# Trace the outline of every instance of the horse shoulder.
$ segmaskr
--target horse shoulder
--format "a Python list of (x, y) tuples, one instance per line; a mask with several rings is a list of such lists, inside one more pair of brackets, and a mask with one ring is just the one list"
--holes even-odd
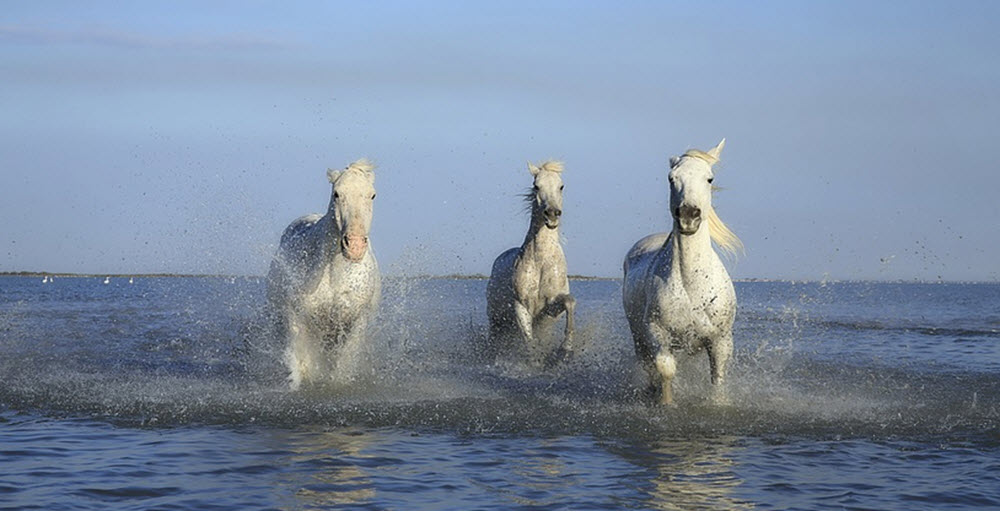
[(514, 290), (518, 299), (522, 301), (528, 300), (537, 296), (539, 287), (539, 267), (536, 261), (519, 251), (518, 255), (513, 265), (512, 280)]
[(699, 298), (700, 302), (713, 324), (722, 327), (727, 327), (732, 325), (735, 315), (735, 311), (737, 306), (735, 290), (730, 276), (720, 261), (712, 273), (708, 285)]
[(545, 256), (543, 260), (537, 263), (538, 267), (538, 277), (540, 290), (546, 297), (546, 299), (551, 299), (563, 294), (569, 293), (569, 286), (567, 265), (564, 253), (560, 246), (556, 246), (552, 251)]

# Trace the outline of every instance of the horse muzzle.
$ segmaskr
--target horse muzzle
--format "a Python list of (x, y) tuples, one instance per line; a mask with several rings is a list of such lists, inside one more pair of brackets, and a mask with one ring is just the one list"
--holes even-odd
[(344, 235), (341, 239), (341, 250), (343, 255), (352, 262), (356, 263), (361, 261), (367, 253), (368, 245), (368, 237), (360, 235)]
[(679, 230), (682, 235), (692, 235), (696, 233), (700, 227), (702, 219), (700, 208), (682, 203), (680, 207), (675, 208), (673, 213), (678, 225)]
[(546, 208), (543, 213), (546, 227), (550, 229), (556, 229), (559, 225), (560, 219), (562, 214), (562, 210), (558, 208)]

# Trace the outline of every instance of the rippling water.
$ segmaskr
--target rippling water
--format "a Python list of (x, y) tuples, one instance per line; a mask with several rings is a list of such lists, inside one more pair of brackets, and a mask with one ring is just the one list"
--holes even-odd
[(282, 386), (278, 347), (259, 323), (264, 283), (251, 279), (194, 278), (122, 279), (59, 278), (46, 285), (37, 278), (0, 278), (0, 508), (203, 509), (264, 508), (555, 509), (774, 508), (997, 509), (1000, 499), (1000, 284), (737, 283), (736, 353), (729, 384), (733, 405), (720, 408), (707, 403), (707, 362), (702, 354), (682, 361), (676, 389), (678, 407), (664, 408), (644, 404), (621, 306), (619, 281), (575, 281), (581, 353), (549, 374), (508, 362), (488, 363), (477, 356), (485, 332), (484, 280), (389, 279), (362, 380), (350, 386), (326, 386), (292, 394)]

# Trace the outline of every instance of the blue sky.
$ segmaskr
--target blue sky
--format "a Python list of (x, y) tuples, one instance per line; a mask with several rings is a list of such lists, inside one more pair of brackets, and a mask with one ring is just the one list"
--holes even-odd
[(371, 2), (14, 2), (5, 4), (0, 29), (0, 271), (264, 273), (282, 229), (298, 215), (324, 210), (330, 197), (324, 171), (366, 155), (379, 165), (372, 241), (384, 272), (488, 273), (494, 256), (522, 241), (527, 221), (517, 197), (531, 182), (524, 162), (556, 157), (566, 162), (565, 247), (571, 273), (618, 277), (624, 252), (641, 236), (670, 228), (666, 176), (668, 156), (728, 139), (717, 181), (716, 209), (746, 244), (747, 254), (729, 267), (735, 278), (1000, 280), (1000, 180), (992, 151), (1000, 117), (999, 4), (991, 2)]

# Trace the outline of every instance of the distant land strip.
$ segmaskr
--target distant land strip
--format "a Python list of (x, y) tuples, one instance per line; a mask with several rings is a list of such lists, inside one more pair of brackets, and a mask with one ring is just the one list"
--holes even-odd
[(0, 273), (0, 277), (10, 276), (15, 277), (43, 277), (47, 276), (52, 277), (79, 278), (101, 278), (105, 277), (114, 278), (141, 277), (146, 278), (256, 278), (260, 276), (230, 274), (195, 274), (173, 273), (79, 273), (54, 272), (34, 271), (6, 271)]
[[(221, 274), (158, 273), (77, 273), (34, 271), (2, 271), (0, 276), (25, 277), (37, 277), (94, 278), (186, 278), (237, 278), (258, 279), (266, 276), (259, 275)], [(444, 275), (426, 274), (420, 274), (411, 276), (397, 276), (389, 275), (385, 277), (403, 277), (415, 279), (450, 279), (473, 280), (487, 280), (489, 276), (482, 274), (448, 274)], [(615, 280), (619, 278), (576, 275), (568, 275), (569, 279), (581, 281), (592, 281)]]

